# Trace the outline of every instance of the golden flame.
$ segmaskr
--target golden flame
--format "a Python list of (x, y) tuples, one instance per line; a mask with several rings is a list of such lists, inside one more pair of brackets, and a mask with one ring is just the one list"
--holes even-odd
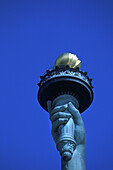
[(54, 65), (55, 66), (59, 66), (61, 68), (66, 67), (64, 66), (69, 65), (70, 68), (74, 68), (78, 67), (80, 70), (81, 65), (81, 61), (79, 60), (77, 56), (71, 53), (64, 53), (59, 56), (58, 57), (55, 62)]

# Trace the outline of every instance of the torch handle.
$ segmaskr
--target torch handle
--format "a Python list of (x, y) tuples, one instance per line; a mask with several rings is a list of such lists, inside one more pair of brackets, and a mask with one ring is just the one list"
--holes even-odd
[[(76, 142), (74, 136), (75, 128), (75, 124), (73, 118), (74, 117), (70, 117), (67, 123), (63, 125), (60, 125), (58, 129), (58, 133), (56, 133), (56, 137), (57, 136), (55, 141), (56, 143), (57, 148), (60, 153), (61, 156), (63, 160), (68, 161), (72, 158), (73, 153), (76, 147)], [(62, 95), (55, 98), (53, 102), (49, 101), (47, 103), (48, 108), (48, 112), (51, 113), (51, 108), (54, 109), (55, 107), (64, 105), (70, 103), (68, 102), (72, 102), (76, 108), (77, 106), (78, 108), (78, 102), (75, 97), (74, 97), (70, 95)], [(64, 112), (70, 113), (69, 112), (68, 107)]]
[[(58, 129), (58, 135), (56, 145), (57, 143), (57, 148), (59, 151), (61, 155), (62, 159), (66, 160), (64, 161), (69, 161), (72, 157), (74, 149), (75, 151), (76, 146), (76, 142), (74, 138), (75, 125), (72, 116), (65, 125), (60, 125)], [(68, 110), (64, 111), (67, 112), (68, 112)]]

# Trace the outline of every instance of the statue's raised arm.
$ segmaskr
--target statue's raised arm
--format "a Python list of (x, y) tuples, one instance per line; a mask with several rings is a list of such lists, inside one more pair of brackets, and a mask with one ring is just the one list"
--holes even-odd
[[(74, 122), (74, 138), (76, 142), (76, 146), (73, 151), (72, 156), (70, 160), (66, 161), (62, 158), (62, 170), (84, 170), (86, 169), (85, 162), (85, 130), (83, 121), (81, 116), (78, 110), (70, 101), (69, 103), (62, 105), (54, 107), (52, 110), (50, 109), (50, 119), (52, 123), (52, 135), (54, 140), (58, 148), (58, 141), (60, 136), (61, 138), (61, 133), (60, 133), (62, 128), (66, 128), (68, 126), (67, 128), (70, 128), (73, 126), (69, 125), (69, 124), (73, 123), (69, 120), (72, 119), (73, 119)], [(63, 145), (63, 142), (62, 145), (60, 153), (62, 154), (63, 151), (62, 150), (68, 151), (71, 150), (71, 143), (65, 144), (65, 140)], [(48, 106), (49, 109), (51, 106), (51, 104), (49, 101)], [(73, 129), (70, 129), (71, 132)], [(60, 143), (61, 145), (61, 142)], [(68, 152), (67, 153), (68, 155)]]

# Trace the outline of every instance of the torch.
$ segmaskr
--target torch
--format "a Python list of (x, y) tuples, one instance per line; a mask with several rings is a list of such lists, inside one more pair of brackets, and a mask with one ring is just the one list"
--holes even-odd
[[(69, 53), (62, 53), (56, 60), (53, 68), (52, 69), (48, 69), (44, 75), (39, 77), (41, 78), (40, 83), (38, 83), (39, 89), (37, 97), (39, 102), (43, 109), (44, 109), (51, 114), (50, 109), (62, 105), (67, 104), (70, 102), (78, 109), (80, 113), (81, 113), (87, 109), (91, 104), (93, 100), (92, 82), (91, 84), (92, 79), (91, 79), (87, 76), (87, 72), (82, 71), (80, 70), (81, 66), (81, 62), (76, 55)], [(74, 151), (76, 147), (76, 142), (74, 138), (74, 132), (75, 126), (74, 121), (72, 116), (65, 125), (59, 125), (57, 133), (56, 146), (61, 156), (64, 161), (69, 161), (72, 157)], [(51, 108), (48, 108), (49, 102), (51, 102)], [(68, 112), (68, 109), (64, 112)]]

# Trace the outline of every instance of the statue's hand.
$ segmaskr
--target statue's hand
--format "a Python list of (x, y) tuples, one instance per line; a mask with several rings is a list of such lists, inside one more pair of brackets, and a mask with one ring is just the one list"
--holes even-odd
[[(77, 110), (71, 102), (68, 102), (70, 103), (64, 105), (55, 107), (52, 111), (51, 109), (50, 118), (50, 119), (52, 123), (52, 135), (56, 143), (56, 140), (58, 136), (58, 127), (61, 125), (65, 125), (68, 121), (70, 118), (71, 117), (72, 117), (75, 123), (75, 135), (74, 135), (77, 145), (81, 144), (85, 144), (85, 131), (84, 124), (79, 111)], [(67, 110), (70, 112), (65, 112)]]
[(81, 144), (85, 144), (85, 129), (83, 121), (79, 111), (78, 112), (78, 108), (77, 110), (71, 102), (68, 104), (68, 109), (71, 114), (73, 117), (73, 119), (75, 123), (75, 139), (77, 143), (77, 145)]

